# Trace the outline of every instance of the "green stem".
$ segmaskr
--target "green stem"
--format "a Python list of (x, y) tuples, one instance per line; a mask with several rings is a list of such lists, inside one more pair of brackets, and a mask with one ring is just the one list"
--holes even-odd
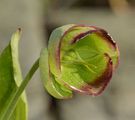
[(36, 71), (38, 69), (39, 65), (39, 58), (33, 65), (32, 67), (22, 82), (20, 86), (17, 90), (12, 100), (11, 101), (10, 105), (9, 105), (7, 110), (5, 114), (3, 116), (1, 120), (9, 120), (13, 112), (20, 97), (27, 85)]

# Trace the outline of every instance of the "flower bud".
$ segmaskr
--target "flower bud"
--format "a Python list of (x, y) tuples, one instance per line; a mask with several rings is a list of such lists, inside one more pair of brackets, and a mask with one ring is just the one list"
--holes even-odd
[(93, 26), (78, 25), (74, 24), (69, 24), (71, 25), (66, 25), (55, 29), (52, 33), (49, 40), (48, 48), (42, 50), (39, 63), (40, 67), (41, 77), (44, 83), (44, 85), (47, 91), (53, 96), (57, 98), (62, 99), (72, 97), (73, 92), (77, 92), (96, 96), (101, 94), (108, 84), (112, 76), (112, 74), (118, 64), (119, 58), (119, 52), (117, 44), (113, 41), (112, 37), (104, 30), (100, 28)]

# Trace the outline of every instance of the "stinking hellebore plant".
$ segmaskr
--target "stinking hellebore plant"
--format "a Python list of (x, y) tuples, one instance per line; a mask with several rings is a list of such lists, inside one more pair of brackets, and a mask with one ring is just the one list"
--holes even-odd
[(119, 52), (117, 44), (113, 40), (111, 36), (104, 30), (100, 28), (93, 26), (78, 25), (74, 24), (69, 24), (55, 29), (52, 33), (50, 37), (48, 47), (42, 50), (39, 58), (34, 64), (26, 76), (23, 79), (19, 63), (18, 46), (19, 41), (21, 33), (21, 29), (18, 29), (13, 35), (9, 44), (3, 51), (0, 56), (0, 120), (27, 120), (27, 102), (25, 92), (24, 90), (33, 75), (39, 66), (40, 70), (41, 78), (46, 89), (49, 94), (58, 99), (64, 99), (71, 98), (74, 92), (78, 92), (84, 94), (96, 96), (101, 94), (104, 90), (108, 84), (112, 76), (113, 71), (114, 71), (118, 64), (119, 58)]

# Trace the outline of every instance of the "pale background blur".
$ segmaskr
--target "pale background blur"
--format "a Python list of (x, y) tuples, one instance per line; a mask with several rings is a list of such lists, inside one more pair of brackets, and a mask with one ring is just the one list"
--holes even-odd
[(27, 88), (27, 93), (29, 105), (29, 120), (135, 120), (135, 54), (135, 0), (21, 0), (0, 0), (0, 51), (7, 45), (10, 39), (12, 33), (19, 27), (23, 28), (23, 33), (22, 38), (20, 44), (20, 56), (21, 66), (23, 71), (23, 75), (26, 74), (33, 63), (39, 56), (41, 48), (45, 47), (49, 36), (52, 30), (58, 26), (71, 23), (78, 23), (82, 24), (95, 25), (103, 28), (107, 30), (113, 37), (119, 46), (121, 55), (120, 60), (120, 64), (116, 72), (114, 73), (113, 78), (109, 86), (102, 96), (94, 97), (76, 94), (72, 99), (68, 100), (57, 100), (51, 97), (46, 93), (44, 89), (41, 81), (39, 77), (39, 70), (34, 76)]

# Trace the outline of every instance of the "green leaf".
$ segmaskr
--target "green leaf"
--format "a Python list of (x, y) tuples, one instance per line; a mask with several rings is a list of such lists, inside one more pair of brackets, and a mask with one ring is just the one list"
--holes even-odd
[[(4, 49), (0, 56), (0, 120), (7, 120), (7, 119), (9, 115), (7, 112), (13, 98), (22, 81), (22, 76), (18, 58), (18, 44), (20, 37), (21, 31), (19, 28), (16, 33), (14, 33), (11, 39), (11, 41), (9, 45)], [(27, 102), (25, 92), (20, 96), (20, 97), (17, 104), (15, 109), (10, 119), (11, 120), (27, 120)]]

